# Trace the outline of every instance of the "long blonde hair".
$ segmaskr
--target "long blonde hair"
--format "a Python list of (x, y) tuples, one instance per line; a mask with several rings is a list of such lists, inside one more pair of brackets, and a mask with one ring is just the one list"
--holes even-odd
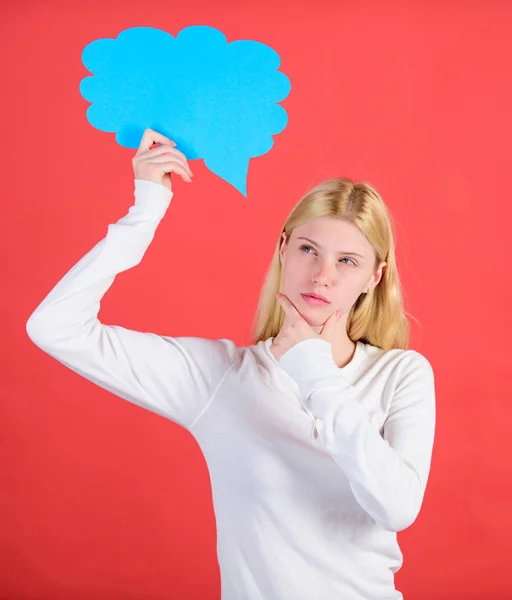
[(376, 259), (375, 270), (382, 260), (386, 262), (380, 282), (370, 292), (361, 294), (352, 307), (347, 318), (347, 332), (350, 339), (355, 342), (359, 340), (381, 348), (385, 352), (394, 348), (406, 349), (409, 342), (410, 326), (403, 304), (402, 294), (395, 256), (395, 247), (391, 217), (384, 202), (376, 190), (366, 182), (355, 182), (348, 178), (338, 177), (323, 181), (304, 195), (291, 211), (282, 228), (261, 292), (254, 322), (254, 343), (277, 336), (284, 319), (284, 313), (275, 296), (280, 289), (282, 272), (279, 252), (283, 233), (289, 238), (294, 228), (316, 218), (326, 216), (345, 220), (357, 226), (373, 247)]

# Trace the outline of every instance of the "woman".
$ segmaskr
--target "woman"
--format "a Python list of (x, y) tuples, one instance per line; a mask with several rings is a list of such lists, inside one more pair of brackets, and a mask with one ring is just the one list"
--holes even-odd
[(154, 131), (146, 130), (133, 161), (136, 199), (126, 216), (108, 227), (107, 235), (74, 266), (41, 303), (27, 322), (27, 333), (36, 345), (75, 372), (119, 396), (182, 425), (195, 437), (205, 456), (211, 478), (218, 537), (218, 552), (223, 600), (399, 600), (403, 595), (394, 586), (394, 574), (403, 562), (396, 534), (415, 521), (422, 503), (430, 467), (435, 425), (434, 374), (428, 360), (416, 351), (406, 349), (409, 328), (403, 312), (390, 223), (386, 208), (377, 193), (368, 185), (337, 178), (320, 184), (299, 202), (286, 221), (262, 293), (257, 315), (255, 344), (238, 348), (231, 340), (163, 336), (100, 323), (97, 317), (101, 300), (117, 274), (139, 264), (172, 199), (171, 171), (191, 182), (192, 174), (185, 157), (171, 140)]

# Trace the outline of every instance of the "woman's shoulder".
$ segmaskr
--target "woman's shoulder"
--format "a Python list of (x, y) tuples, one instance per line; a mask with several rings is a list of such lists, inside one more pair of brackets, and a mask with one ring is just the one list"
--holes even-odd
[(431, 363), (427, 357), (421, 352), (413, 348), (395, 348), (385, 351), (381, 348), (364, 342), (364, 351), (366, 355), (371, 362), (379, 362), (402, 371), (408, 371), (420, 369), (428, 373), (433, 373), (433, 368)]
[(194, 364), (199, 367), (212, 373), (217, 372), (224, 372), (233, 366), (238, 362), (242, 348), (238, 346), (233, 340), (226, 338), (191, 336), (169, 336), (163, 335), (162, 338), (169, 344), (179, 351), (182, 356), (190, 365)]

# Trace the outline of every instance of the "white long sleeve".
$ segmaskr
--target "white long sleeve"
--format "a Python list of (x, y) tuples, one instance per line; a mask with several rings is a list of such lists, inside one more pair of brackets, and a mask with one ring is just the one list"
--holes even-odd
[(72, 370), (103, 388), (133, 403), (190, 428), (208, 404), (223, 376), (233, 361), (235, 346), (230, 340), (213, 340), (190, 337), (176, 338), (131, 330), (115, 325), (102, 324), (98, 319), (101, 299), (113, 283), (116, 275), (139, 264), (154, 237), (155, 231), (171, 202), (172, 192), (163, 185), (135, 178), (135, 201), (126, 215), (115, 223), (108, 225), (107, 236), (94, 246), (56, 285), (31, 315), (26, 325), (27, 332), (31, 340), (44, 351)]
[(355, 398), (354, 388), (345, 380), (343, 372), (333, 360), (330, 343), (324, 340), (310, 339), (296, 344), (281, 357), (279, 362), (285, 371), (297, 381), (305, 404), (316, 418), (321, 421), (320, 440), (347, 476), (354, 495), (359, 503), (378, 524), (390, 531), (400, 531), (411, 525), (418, 515), (423, 499), (430, 467), (435, 428), (435, 391), (433, 370), (424, 356), (412, 350), (405, 352), (395, 374), (396, 383), (382, 435), (368, 419), (368, 413)]
[(306, 340), (293, 347), (277, 361), (269, 350), (273, 338), (239, 348), (230, 340), (164, 336), (101, 323), (98, 318), (101, 300), (118, 274), (140, 263), (173, 196), (165, 186), (135, 179), (135, 203), (124, 217), (109, 226), (107, 234), (61, 279), (31, 315), (26, 326), (29, 337), (42, 350), (84, 378), (130, 402), (179, 423), (191, 432), (201, 449), (208, 466), (217, 527), (217, 549), (221, 578), (222, 600), (333, 600), (402, 600), (402, 594), (394, 587), (394, 574), (403, 563), (396, 532), (411, 524), (420, 509), (429, 471), (435, 423), (434, 381), (429, 362), (414, 350), (383, 351), (358, 340), (353, 359), (340, 370), (332, 360), (330, 344), (322, 340)]

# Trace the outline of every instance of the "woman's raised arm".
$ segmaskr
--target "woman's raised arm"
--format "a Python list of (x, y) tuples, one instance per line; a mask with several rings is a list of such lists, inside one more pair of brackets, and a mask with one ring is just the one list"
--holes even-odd
[[(146, 130), (137, 156), (145, 155), (144, 167), (134, 159), (135, 181), (135, 201), (125, 216), (109, 226), (107, 235), (88, 252), (54, 287), (29, 318), (26, 327), (30, 339), (45, 352), (78, 374), (124, 399), (190, 428), (206, 409), (224, 375), (236, 359), (236, 347), (232, 341), (189, 337), (177, 338), (130, 330), (119, 326), (102, 324), (98, 319), (101, 299), (113, 283), (116, 275), (138, 264), (153, 239), (157, 227), (166, 212), (173, 196), (169, 177), (164, 184), (163, 176), (174, 170), (186, 178), (189, 170), (186, 159), (180, 158), (177, 150), (172, 153), (167, 139), (151, 130)], [(156, 151), (156, 164), (161, 165), (152, 172), (148, 153)], [(143, 149), (150, 143), (159, 142), (163, 139), (162, 146), (150, 151)]]

